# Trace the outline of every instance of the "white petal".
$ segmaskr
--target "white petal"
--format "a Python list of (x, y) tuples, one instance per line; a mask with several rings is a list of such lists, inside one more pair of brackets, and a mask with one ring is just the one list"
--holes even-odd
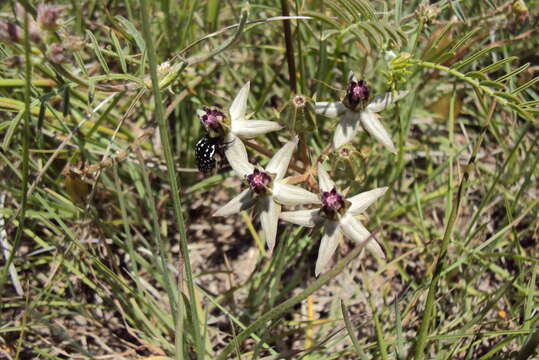
[(345, 236), (356, 243), (360, 245), (364, 243), (368, 238), (369, 240), (366, 246), (367, 250), (368, 249), (381, 258), (385, 258), (385, 254), (380, 246), (374, 238), (369, 238), (370, 234), (368, 230), (362, 225), (360, 221), (355, 218), (350, 214), (346, 214), (341, 220), (339, 225), (341, 229)]
[(230, 133), (226, 136), (225, 142), (226, 144), (225, 155), (230, 165), (233, 169), (238, 175), (242, 179), (247, 175), (252, 173), (254, 169), (254, 166), (248, 162), (248, 157), (246, 149), (241, 139)]
[(339, 229), (338, 222), (327, 220), (324, 225), (324, 232), (319, 249), (318, 257), (316, 262), (315, 271), (315, 275), (318, 276), (321, 272), (325, 271), (327, 265), (342, 238), (342, 233)]
[(348, 77), (348, 84), (353, 81), (354, 82), (358, 82), (358, 80), (354, 73), (351, 71), (350, 70)]
[(281, 206), (274, 202), (273, 196), (266, 196), (261, 198), (259, 203), (260, 219), (263, 232), (265, 236), (266, 241), (269, 251), (270, 256), (273, 251), (275, 244), (276, 239), (278, 222), (279, 216), (281, 212)]
[(375, 113), (366, 110), (361, 113), (361, 122), (363, 126), (368, 133), (374, 137), (379, 141), (392, 153), (396, 153), (395, 147), (388, 133), (385, 129), (380, 121), (377, 117)]
[(298, 225), (308, 227), (313, 227), (318, 224), (324, 221), (324, 218), (319, 215), (320, 209), (313, 209), (309, 210), (304, 210), (284, 212), (281, 213), (280, 218), (285, 221)]
[(351, 141), (355, 136), (360, 129), (360, 114), (351, 110), (347, 110), (342, 118), (337, 125), (334, 135), (333, 140), (333, 148), (335, 149)]
[(318, 166), (318, 170), (319, 186), (321, 191), (323, 192), (327, 192), (332, 190), (335, 186), (335, 184), (326, 171), (323, 167), (321, 163), (319, 163)]
[(297, 145), (299, 140), (297, 135), (295, 136), (288, 142), (276, 153), (274, 155), (266, 167), (265, 170), (270, 173), (276, 174), (275, 181), (279, 181), (283, 179), (285, 175), (292, 156)]
[(408, 91), (399, 91), (394, 95), (391, 93), (386, 93), (376, 96), (371, 103), (367, 106), (367, 110), (374, 112), (378, 112), (383, 110), (391, 104), (396, 102), (408, 94)]
[(282, 125), (274, 121), (262, 120), (236, 120), (232, 121), (231, 128), (232, 133), (243, 138), (248, 139), (271, 132), (276, 131), (282, 129)]
[(249, 95), (250, 82), (247, 82), (240, 90), (235, 98), (232, 103), (230, 110), (229, 108), (232, 124), (235, 121), (244, 119), (246, 111), (247, 101), (248, 93)]
[(197, 109), (196, 111), (197, 115), (199, 118), (200, 120), (206, 113), (206, 111), (201, 109)]
[(324, 115), (324, 116), (332, 118), (336, 117), (343, 114), (346, 110), (347, 109), (345, 105), (341, 102), (316, 102), (315, 106), (315, 110), (316, 114)]
[(365, 210), (375, 201), (380, 197), (387, 191), (388, 187), (377, 188), (372, 190), (361, 193), (347, 199), (351, 204), (350, 208), (348, 209), (348, 213), (351, 213), (353, 215), (357, 215), (361, 213)]
[(280, 183), (276, 182), (274, 184), (272, 193), (276, 201), (283, 205), (290, 206), (306, 204), (319, 204), (320, 200), (317, 195), (302, 188), (298, 186), (287, 184)]
[(250, 189), (248, 188), (243, 191), (214, 213), (213, 216), (226, 216), (234, 214), (247, 209), (251, 207), (254, 202), (254, 198)]

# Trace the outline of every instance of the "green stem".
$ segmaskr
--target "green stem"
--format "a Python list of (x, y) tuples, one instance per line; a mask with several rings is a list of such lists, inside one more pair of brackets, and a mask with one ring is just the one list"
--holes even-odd
[[(25, 79), (0, 79), (0, 87), (18, 87), (23, 86), (27, 83)], [(59, 85), (53, 80), (49, 79), (43, 79), (41, 80), (32, 80), (31, 82), (32, 86), (41, 87), (55, 87)]]
[[(294, 56), (293, 41), (291, 32), (290, 21), (288, 18), (283, 21), (284, 32), (285, 38), (286, 52), (291, 91), (295, 94), (297, 93), (297, 87), (296, 72)], [(288, 4), (287, 0), (281, 0), (282, 16), (289, 17), (289, 11)]]
[[(168, 123), (164, 115), (163, 103), (159, 87), (159, 81), (157, 75), (157, 62), (155, 49), (150, 30), (149, 9), (147, 0), (140, 0), (141, 8), (143, 34), (146, 44), (152, 87), (155, 103), (155, 116), (157, 120), (167, 168), (168, 177), (171, 189), (174, 211), (180, 234), (180, 239), (179, 243), (183, 260), (187, 285), (189, 294), (189, 300), (195, 350), (199, 358), (203, 358), (204, 350), (200, 340), (199, 318), (196, 303), (195, 287), (192, 272), (190, 261), (185, 224), (181, 206), (180, 192), (176, 176)], [(177, 299), (179, 305), (181, 297)]]
[(424, 25), (424, 21), (421, 19), (420, 18), (414, 42), (411, 53), (414, 54), (418, 44), (421, 33), (423, 30)]

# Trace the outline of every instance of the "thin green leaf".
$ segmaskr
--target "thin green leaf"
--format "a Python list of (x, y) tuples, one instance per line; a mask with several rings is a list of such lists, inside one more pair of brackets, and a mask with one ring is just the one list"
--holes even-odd
[(118, 20), (127, 32), (128, 34), (132, 36), (139, 49), (144, 54), (146, 46), (143, 38), (136, 28), (131, 22), (120, 15), (119, 15), (114, 18)]
[(451, 68), (456, 70), (469, 64), (493, 50), (497, 49), (500, 47), (497, 45), (495, 45), (481, 50), (456, 63)]
[(107, 75), (110, 71), (107, 63), (101, 51), (101, 49), (97, 41), (97, 40), (91, 31), (87, 30), (86, 29), (86, 33), (89, 37), (91, 41), (94, 46), (94, 50), (98, 59), (99, 62), (104, 71)]
[(354, 331), (353, 326), (348, 315), (348, 313), (343, 301), (341, 300), (343, 299), (340, 300), (341, 310), (345, 324), (348, 334), (348, 335), (352, 341), (355, 350), (357, 355), (358, 355), (361, 360), (369, 360), (369, 358), (365, 352), (364, 352), (355, 335), (354, 336)]
[(525, 90), (533, 86), (538, 82), (539, 82), (539, 77), (536, 77), (517, 88), (510, 93), (515, 94), (516, 94)]
[(529, 67), (530, 63), (526, 63), (518, 68), (495, 80), (497, 82), (502, 82), (515, 76), (516, 76), (527, 69)]
[(110, 35), (117, 54), (120, 60), (120, 64), (123, 72), (127, 74), (127, 66), (125, 56), (118, 39), (114, 32), (115, 31), (110, 31)]
[(518, 59), (518, 57), (514, 56), (506, 58), (505, 58), (498, 61), (486, 67), (482, 68), (479, 72), (484, 73), (495, 71), (504, 65)]

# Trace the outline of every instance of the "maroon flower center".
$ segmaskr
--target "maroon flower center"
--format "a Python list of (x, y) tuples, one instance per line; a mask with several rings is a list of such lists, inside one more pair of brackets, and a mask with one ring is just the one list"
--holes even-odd
[(252, 190), (257, 193), (264, 193), (267, 187), (271, 180), (271, 178), (269, 174), (263, 171), (261, 171), (255, 168), (252, 174), (248, 175), (247, 176), (247, 180)]
[(351, 80), (349, 84), (346, 96), (348, 104), (347, 104), (350, 109), (355, 110), (357, 109), (358, 105), (364, 105), (369, 98), (370, 92), (368, 87), (363, 80), (355, 81)]
[(207, 108), (203, 109), (204, 113), (199, 117), (205, 127), (210, 130), (219, 131), (222, 126), (222, 122), (225, 118), (225, 114), (219, 110), (215, 109)]
[(337, 192), (334, 187), (331, 191), (322, 193), (322, 210), (328, 215), (337, 213), (341, 209), (345, 206), (344, 200), (341, 195)]

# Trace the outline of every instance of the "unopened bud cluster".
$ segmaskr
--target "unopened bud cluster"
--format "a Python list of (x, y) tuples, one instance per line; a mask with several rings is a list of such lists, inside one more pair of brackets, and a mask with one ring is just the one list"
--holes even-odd
[[(12, 21), (8, 21), (0, 20), (0, 40), (4, 41), (10, 44), (22, 44), (24, 40), (24, 32), (22, 25), (24, 22), (24, 17), (28, 15), (28, 38), (31, 43), (40, 48), (49, 60), (55, 63), (62, 63), (68, 61), (68, 53), (64, 45), (62, 40), (58, 41), (58, 36), (55, 32), (61, 25), (61, 18), (65, 6), (61, 5), (52, 5), (43, 3), (37, 4), (37, 15), (35, 19), (29, 15), (23, 5), (15, 3), (15, 12), (16, 18)], [(72, 43), (67, 39), (66, 44)]]

